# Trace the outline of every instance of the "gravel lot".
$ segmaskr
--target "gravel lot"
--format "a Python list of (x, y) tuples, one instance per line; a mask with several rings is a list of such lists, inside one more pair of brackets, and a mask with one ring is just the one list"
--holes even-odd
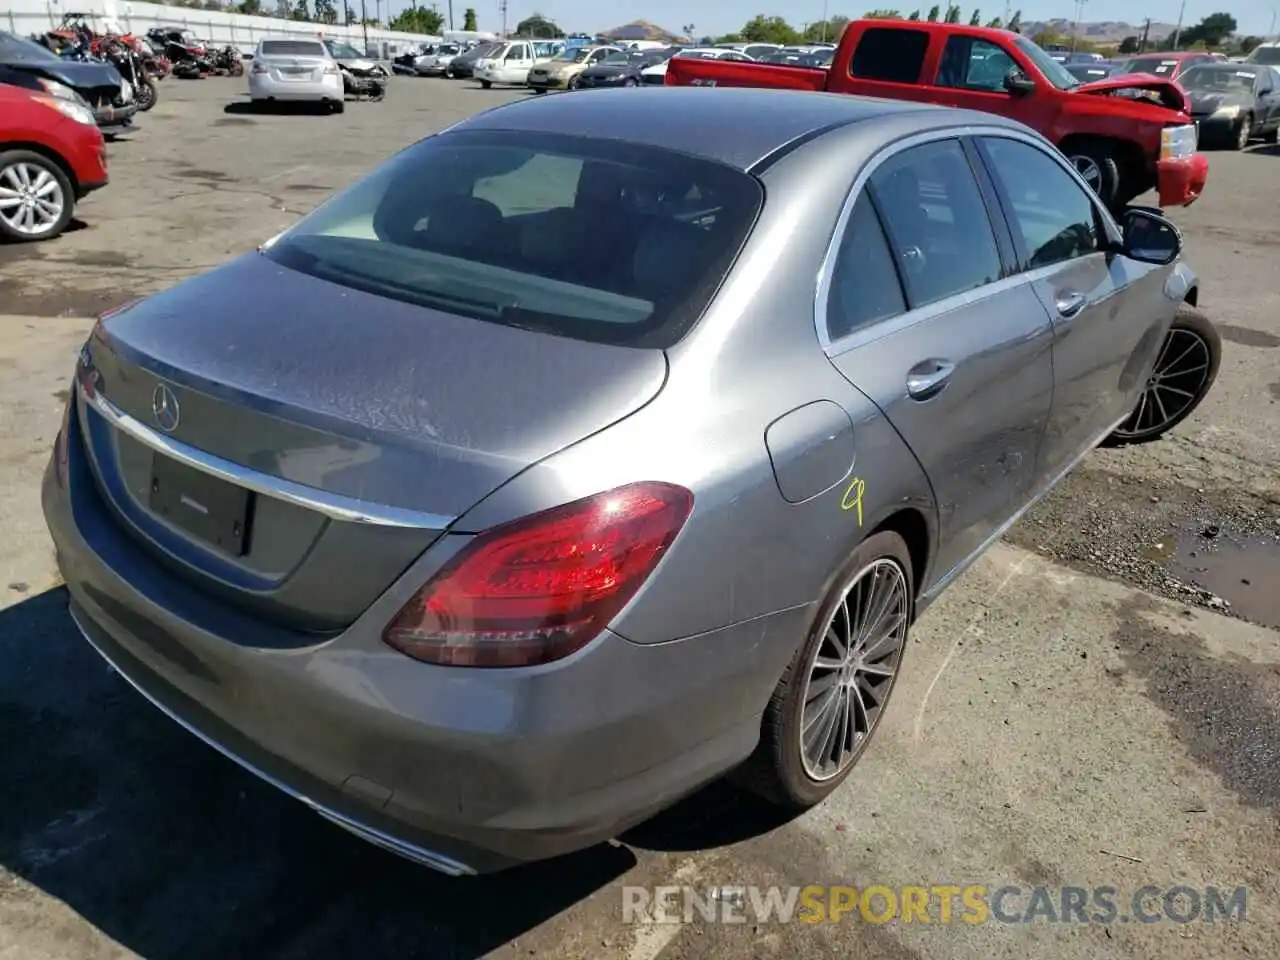
[[(1162, 443), (1099, 452), (952, 588), (922, 621), (888, 721), (853, 779), (824, 806), (788, 823), (726, 787), (713, 786), (614, 845), (494, 877), (449, 881), (354, 840), (243, 772), (158, 715), (97, 659), (69, 625), (38, 507), (38, 481), (57, 427), (67, 376), (92, 312), (163, 287), (253, 247), (399, 147), (480, 109), (524, 96), (434, 81), (398, 80), (383, 104), (350, 104), (344, 116), (252, 114), (245, 109), (242, 80), (162, 83), (160, 103), (135, 134), (111, 147), (112, 185), (83, 204), (79, 228), (54, 243), (0, 251), (0, 643), (0, 958), (406, 957), (541, 956), (642, 960), (730, 956), (919, 958), (1280, 957), (1280, 634), (1280, 297), (1273, 260), (1280, 249), (1280, 151), (1215, 154), (1207, 197), (1175, 214), (1202, 282), (1201, 306), (1222, 326), (1226, 351), (1217, 386), (1199, 412)], [(1113, 885), (1125, 896), (1142, 885), (1249, 888), (1245, 923), (957, 924), (624, 924), (622, 885), (812, 884)]]

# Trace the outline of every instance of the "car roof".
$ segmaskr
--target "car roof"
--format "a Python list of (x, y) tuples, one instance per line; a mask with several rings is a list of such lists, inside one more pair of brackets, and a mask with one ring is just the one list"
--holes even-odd
[(598, 90), (582, 96), (561, 96), (521, 100), (472, 116), (450, 130), (509, 130), (587, 136), (675, 150), (746, 170), (790, 143), (839, 127), (872, 119), (909, 115), (920, 118), (922, 129), (978, 122), (1021, 129), (1021, 125), (994, 115), (925, 104), (804, 91), (756, 88), (661, 87), (624, 90)]

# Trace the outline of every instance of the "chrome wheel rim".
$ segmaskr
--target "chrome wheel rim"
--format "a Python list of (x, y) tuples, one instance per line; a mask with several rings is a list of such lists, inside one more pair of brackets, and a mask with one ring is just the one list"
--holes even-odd
[(1185, 414), (1197, 401), (1210, 372), (1211, 352), (1207, 341), (1193, 330), (1176, 327), (1170, 330), (1152, 373), (1131, 416), (1115, 433), (1121, 437), (1138, 437), (1161, 430)]
[(1077, 155), (1070, 158), (1076, 170), (1094, 191), (1098, 193), (1102, 180), (1102, 172), (1098, 163), (1091, 158), (1086, 156)]
[(58, 180), (48, 169), (33, 163), (19, 162), (0, 169), (0, 218), (10, 229), (23, 236), (34, 236), (47, 232), (55, 226), (62, 216), (66, 200)]
[(851, 768), (878, 723), (896, 678), (906, 639), (909, 606), (906, 579), (901, 567), (893, 559), (881, 558), (861, 570), (846, 586), (808, 665), (800, 724), (800, 752), (805, 773), (816, 782), (828, 781)]
[(1237, 135), (1237, 142), (1240, 149), (1247, 147), (1249, 141), (1250, 123), (1248, 116), (1241, 119), (1239, 131)]

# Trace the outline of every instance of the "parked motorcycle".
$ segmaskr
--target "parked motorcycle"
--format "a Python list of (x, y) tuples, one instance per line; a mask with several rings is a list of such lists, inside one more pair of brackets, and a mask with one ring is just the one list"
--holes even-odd
[(132, 85), (139, 112), (149, 111), (158, 102), (158, 92), (155, 80), (148, 74), (142, 57), (131, 43), (126, 43), (123, 37), (109, 36), (102, 38), (99, 47), (99, 56), (116, 67), (117, 71)]
[(156, 27), (147, 31), (147, 38), (153, 47), (161, 51), (173, 64), (173, 76), (183, 79), (199, 79), (205, 77), (215, 69), (204, 45), (197, 40), (189, 31)]
[(239, 50), (232, 46), (228, 45), (212, 54), (211, 59), (214, 71), (220, 75), (238, 77), (243, 75), (244, 69), (242, 56)]

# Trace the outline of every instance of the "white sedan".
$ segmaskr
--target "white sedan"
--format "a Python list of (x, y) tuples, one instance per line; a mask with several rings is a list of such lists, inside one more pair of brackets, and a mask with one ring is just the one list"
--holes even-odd
[(255, 103), (267, 101), (305, 101), (326, 104), (333, 113), (341, 113), (344, 108), (344, 85), (338, 63), (321, 40), (277, 39), (263, 39), (257, 46), (248, 75), (249, 95)]
[[(754, 58), (737, 50), (725, 48), (688, 48), (679, 51), (673, 56), (748, 62), (755, 62)], [(668, 61), (641, 70), (642, 82), (647, 85), (661, 85), (665, 83)]]

